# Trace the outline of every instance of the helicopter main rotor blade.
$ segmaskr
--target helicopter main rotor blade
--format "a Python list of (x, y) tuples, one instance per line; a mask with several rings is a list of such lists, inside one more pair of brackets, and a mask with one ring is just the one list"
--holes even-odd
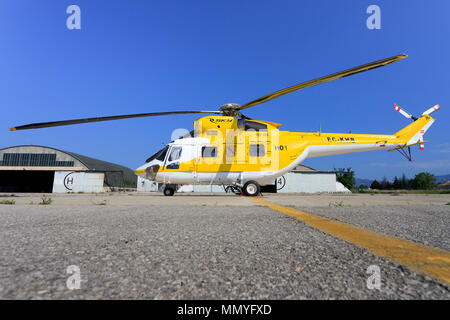
[(139, 114), (135, 114), (112, 116), (102, 117), (86, 118), (69, 120), (49, 122), (36, 123), (19, 126), (10, 128), (11, 131), (20, 130), (34, 129), (52, 127), (69, 125), (96, 122), (114, 120), (134, 118), (158, 116), (178, 114), (197, 114), (201, 113), (216, 114), (222, 114), (222, 111), (170, 111), (168, 112), (145, 113)]
[(387, 65), (407, 57), (407, 55), (403, 54), (379, 60), (366, 64), (329, 75), (305, 82), (280, 90), (257, 99), (247, 103), (239, 107), (239, 111), (262, 103), (263, 103), (287, 94), (292, 92), (316, 85), (325, 82), (329, 82), (345, 77)]

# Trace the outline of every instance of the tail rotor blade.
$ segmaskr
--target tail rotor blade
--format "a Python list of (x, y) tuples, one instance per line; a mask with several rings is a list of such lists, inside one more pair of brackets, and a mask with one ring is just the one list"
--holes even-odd
[(436, 105), (432, 107), (425, 111), (422, 115), (429, 115), (438, 110), (439, 108), (440, 110), (440, 106), (438, 105)]
[(399, 105), (394, 104), (394, 109), (398, 111), (401, 114), (407, 118), (415, 120), (417, 119), (414, 117), (409, 113), (405, 110), (398, 106)]

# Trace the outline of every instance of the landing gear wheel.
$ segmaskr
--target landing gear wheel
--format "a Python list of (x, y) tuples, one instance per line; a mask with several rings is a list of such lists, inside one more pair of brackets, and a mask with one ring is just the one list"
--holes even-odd
[(243, 191), (246, 196), (257, 196), (260, 192), (260, 186), (257, 182), (253, 181), (249, 181), (245, 183), (243, 187)]
[(173, 196), (175, 191), (176, 190), (170, 187), (165, 187), (163, 191), (164, 195), (167, 196)]

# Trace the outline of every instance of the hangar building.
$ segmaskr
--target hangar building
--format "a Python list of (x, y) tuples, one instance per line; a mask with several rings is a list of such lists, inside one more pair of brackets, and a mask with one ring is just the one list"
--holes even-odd
[(74, 153), (44, 146), (29, 145), (0, 148), (0, 192), (43, 192), (47, 193), (56, 192), (102, 192), (114, 188), (136, 188), (136, 176), (132, 170), (123, 166), (99, 160)]
[(304, 165), (299, 165), (291, 171), (287, 173), (282, 177), (277, 179), (277, 193), (308, 193), (331, 192), (351, 192), (337, 180), (335, 172), (319, 171)]

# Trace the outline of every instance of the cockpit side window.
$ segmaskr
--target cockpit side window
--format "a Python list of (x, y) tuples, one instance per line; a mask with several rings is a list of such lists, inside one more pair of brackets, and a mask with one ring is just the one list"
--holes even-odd
[(169, 157), (168, 161), (173, 161), (178, 160), (181, 156), (182, 151), (182, 147), (172, 147)]

